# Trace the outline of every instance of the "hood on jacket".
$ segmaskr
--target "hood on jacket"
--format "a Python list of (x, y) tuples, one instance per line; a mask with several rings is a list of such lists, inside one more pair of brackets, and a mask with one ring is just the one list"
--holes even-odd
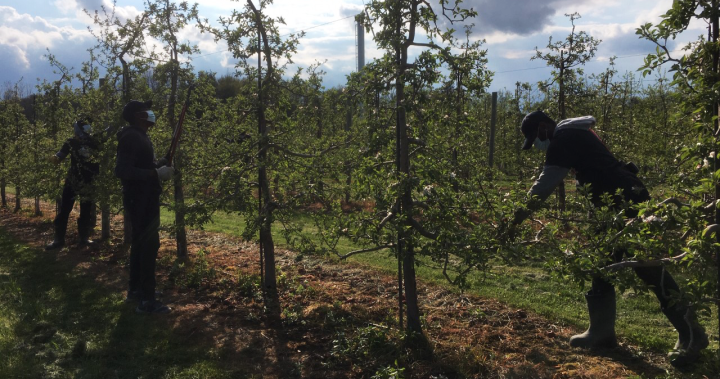
[(584, 130), (588, 130), (596, 125), (596, 119), (592, 116), (584, 116), (580, 117), (572, 118), (560, 121), (556, 126), (555, 133), (562, 130), (573, 129)]

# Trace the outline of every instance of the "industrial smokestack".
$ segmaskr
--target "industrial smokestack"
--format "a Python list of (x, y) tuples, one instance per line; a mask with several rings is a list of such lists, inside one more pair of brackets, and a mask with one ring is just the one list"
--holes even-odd
[(357, 71), (359, 71), (363, 68), (365, 64), (364, 47), (364, 25), (363, 27), (364, 19), (364, 14), (360, 13), (355, 17), (357, 28), (356, 32), (357, 44)]

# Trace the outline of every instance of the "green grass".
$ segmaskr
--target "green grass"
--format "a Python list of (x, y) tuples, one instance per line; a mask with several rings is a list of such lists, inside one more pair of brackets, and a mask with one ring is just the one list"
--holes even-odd
[(92, 278), (76, 269), (66, 260), (57, 260), (55, 254), (25, 247), (0, 228), (0, 378), (219, 378), (232, 377), (232, 373), (223, 368), (221, 360), (206, 347), (189, 345), (184, 338), (175, 334), (164, 319), (135, 314), (133, 306), (124, 303), (123, 294), (112, 292), (107, 286), (98, 286)]
[[(76, 269), (69, 260), (57, 259), (55, 254), (25, 247), (0, 228), (0, 378), (102, 378), (106, 377), (203, 378), (248, 377), (230, 370), (222, 359), (222, 353), (207, 347), (190, 344), (161, 319), (136, 315), (130, 305), (124, 304), (122, 295), (105, 286), (98, 286), (93, 278)], [(489, 272), (472, 275), (470, 292), (503, 301), (510, 306), (536, 312), (559, 324), (587, 326), (587, 316), (581, 290), (571, 283), (563, 283), (551, 278), (539, 268), (496, 265)], [(647, 294), (636, 295), (627, 293), (618, 301), (618, 332), (621, 337), (644, 349), (663, 351), (671, 348), (675, 338), (672, 328), (659, 311), (656, 300)], [(393, 275), (398, 264), (386, 251), (355, 256), (353, 260)], [(206, 229), (236, 235), (241, 233), (244, 220), (234, 215), (219, 215)], [(419, 265), (418, 274), (422, 280), (447, 285), (439, 272), (425, 265)], [(172, 214), (163, 210), (163, 224), (172, 223)], [(49, 330), (57, 331), (44, 342), (41, 337)], [(705, 357), (711, 357), (717, 346), (714, 341)], [(717, 359), (708, 359), (708, 366), (717, 367)], [(276, 241), (280, 246), (283, 240), (276, 229)], [(715, 331), (709, 320), (705, 320), (709, 330)], [(87, 351), (79, 352), (84, 345)]]
[[(509, 266), (497, 263), (489, 272), (475, 272), (469, 276), (470, 293), (499, 300), (513, 307), (529, 310), (562, 324), (571, 325), (581, 329), (586, 328), (588, 324), (588, 317), (582, 289), (575, 283), (561, 281), (548, 275), (542, 268), (531, 265), (521, 266)], [(677, 335), (672, 326), (660, 311), (657, 299), (649, 292), (637, 293), (629, 291), (618, 296), (617, 309), (617, 331), (620, 338), (646, 349), (661, 352), (670, 350), (674, 345)], [(388, 253), (380, 251), (352, 256), (349, 260), (361, 263), (389, 274), (396, 274), (397, 260)], [(239, 236), (245, 224), (243, 216), (219, 213), (214, 216), (213, 222), (205, 226), (205, 230)], [(459, 292), (448, 283), (439, 270), (422, 264), (420, 259), (421, 264), (417, 269), (417, 276), (423, 280), (446, 286)], [(714, 309), (711, 319), (705, 318), (702, 321), (709, 333), (717, 334), (717, 315)], [(306, 216), (299, 216), (297, 221), (303, 224), (303, 230), (311, 233), (314, 227)], [(174, 215), (164, 209), (161, 215), (163, 224), (172, 224)], [(276, 224), (273, 231), (275, 243), (279, 246), (284, 246), (282, 237)], [(348, 252), (356, 248), (346, 241), (340, 247), (341, 252)], [(718, 350), (717, 342), (713, 342), (709, 349)]]
[[(588, 317), (583, 292), (575, 283), (562, 283), (539, 268), (498, 265), (486, 273), (476, 272), (469, 276), (470, 288), (468, 292), (485, 297), (499, 300), (513, 307), (532, 311), (558, 323), (575, 326), (580, 329), (588, 327)], [(619, 337), (639, 346), (656, 351), (667, 351), (673, 347), (677, 336), (672, 326), (660, 311), (656, 298), (648, 293), (635, 293), (628, 292), (618, 297), (617, 308), (618, 317), (616, 326)], [(397, 262), (394, 257), (374, 254), (352, 257), (358, 261), (389, 273), (396, 272)], [(427, 266), (420, 266), (417, 270), (418, 277), (437, 284), (449, 286), (440, 271)], [(710, 330), (714, 330), (709, 319), (705, 325)]]

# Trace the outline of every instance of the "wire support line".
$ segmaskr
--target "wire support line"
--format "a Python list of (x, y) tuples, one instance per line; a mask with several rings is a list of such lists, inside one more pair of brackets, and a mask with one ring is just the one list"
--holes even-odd
[[(516, 72), (534, 70), (548, 68), (552, 68), (546, 64), (545, 66), (532, 67), (526, 68), (509, 70), (501, 71), (496, 71), (495, 74), (499, 74)], [(623, 59), (637, 57), (642, 56), (646, 56), (650, 53), (641, 53), (639, 54), (620, 56), (613, 57), (616, 59)], [(597, 58), (587, 63), (607, 62), (608, 60)], [(685, 51), (684, 49), (680, 49), (676, 50), (670, 52), (675, 53)]]
[(285, 37), (290, 35), (308, 31), (309, 30), (317, 28), (328, 25), (345, 20), (350, 18), (355, 17), (355, 15), (351, 15), (343, 18), (337, 19), (326, 23), (320, 24), (306, 28), (300, 29), (299, 32), (297, 31), (285, 34), (284, 35), (280, 35), (280, 37)]

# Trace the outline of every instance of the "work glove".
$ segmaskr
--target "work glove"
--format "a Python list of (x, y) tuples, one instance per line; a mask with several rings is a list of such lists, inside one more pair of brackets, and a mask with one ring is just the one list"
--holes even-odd
[(158, 178), (162, 181), (165, 181), (173, 177), (174, 172), (174, 168), (170, 166), (163, 166), (156, 169), (157, 174)]
[(522, 223), (531, 213), (531, 211), (525, 208), (517, 208), (514, 212), (513, 219), (510, 225), (514, 227)]
[(50, 161), (52, 163), (57, 164), (61, 163), (61, 159), (56, 155), (51, 155), (53, 156), (48, 157), (48, 161)]
[(156, 165), (157, 167), (161, 167), (166, 166), (168, 165), (168, 161), (165, 157), (161, 157), (163, 158), (158, 159)]
[(516, 225), (506, 218), (503, 218), (500, 222), (497, 229), (497, 235), (496, 237), (499, 243), (503, 245), (510, 244), (515, 240), (517, 234), (517, 230)]

